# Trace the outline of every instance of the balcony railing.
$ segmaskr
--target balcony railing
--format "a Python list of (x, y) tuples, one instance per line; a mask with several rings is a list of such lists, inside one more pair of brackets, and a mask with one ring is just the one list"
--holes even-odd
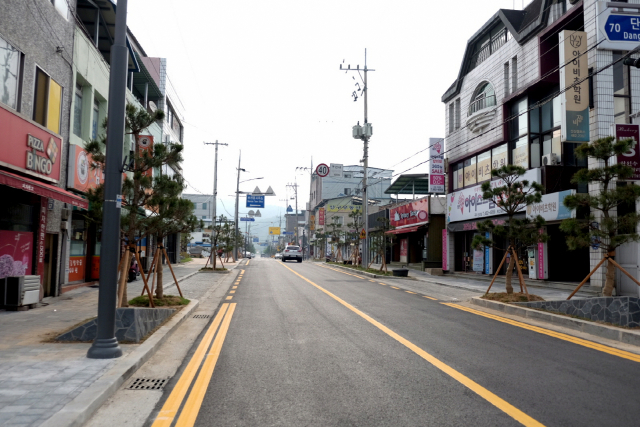
[(470, 116), (477, 112), (490, 107), (496, 106), (496, 98), (494, 94), (490, 96), (486, 96), (482, 98), (478, 99), (470, 104), (468, 110), (468, 116)]
[(489, 43), (488, 43), (479, 50), (473, 54), (470, 63), (471, 64), (470, 71), (475, 68), (488, 58), (491, 54), (495, 52), (506, 43), (509, 38), (509, 33), (506, 27), (492, 37)]

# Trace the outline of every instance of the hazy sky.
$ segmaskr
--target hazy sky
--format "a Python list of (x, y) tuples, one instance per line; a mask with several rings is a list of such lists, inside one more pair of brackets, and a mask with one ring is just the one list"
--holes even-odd
[[(296, 167), (309, 167), (312, 155), (314, 167), (319, 163), (358, 164), (362, 156), (362, 142), (351, 137), (351, 127), (363, 119), (364, 100), (352, 101), (356, 73), (339, 72), (339, 63), (364, 66), (364, 48), (368, 51), (367, 63), (375, 72), (369, 73), (369, 120), (373, 125), (369, 165), (401, 172), (427, 159), (428, 153), (422, 153), (401, 164), (397, 163), (427, 146), (428, 138), (445, 136), (445, 116), (441, 96), (457, 76), (467, 40), (500, 8), (514, 8), (514, 0), (386, 1), (301, 1), (129, 0), (128, 25), (149, 56), (167, 57), (169, 77), (179, 96), (184, 115), (185, 135), (184, 175), (190, 185), (186, 192), (212, 193), (214, 148), (202, 143), (216, 140), (230, 145), (219, 149), (218, 188), (218, 214), (233, 213), (238, 155), (242, 149), (242, 180), (259, 177), (264, 179), (241, 184), (241, 191), (252, 191), (257, 184), (263, 192), (270, 184), (278, 196), (267, 198), (266, 214), (252, 227), (265, 237), (267, 227), (285, 206), (282, 200), (293, 195), (286, 185), (297, 179), (299, 186), (299, 209), (308, 201), (309, 171), (296, 172)], [(426, 164), (407, 173), (427, 173)], [(516, 0), (516, 8), (522, 9), (522, 0)], [(241, 202), (240, 212), (248, 211)]]

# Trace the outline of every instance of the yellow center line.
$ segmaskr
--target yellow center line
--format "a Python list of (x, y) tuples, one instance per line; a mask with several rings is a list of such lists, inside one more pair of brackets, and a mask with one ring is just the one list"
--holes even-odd
[(233, 290), (229, 292), (231, 293), (232, 294), (233, 294), (237, 291)]
[(210, 352), (207, 356), (205, 360), (200, 373), (186, 402), (175, 427), (189, 427), (194, 425), (200, 409), (216, 364), (222, 348), (236, 305), (234, 302), (230, 307), (220, 327), (220, 329), (214, 341)]
[(414, 292), (408, 291), (404, 291), (407, 293), (413, 294), (417, 294)]
[(227, 295), (226, 300), (230, 300), (234, 297), (231, 296), (228, 296)]
[(401, 289), (399, 288), (394, 286), (390, 286), (391, 288), (396, 289)]
[(236, 289), (239, 287), (237, 286), (233, 286), (232, 289)]
[(385, 284), (380, 282), (379, 284), (384, 286), (388, 286)]
[(159, 413), (152, 427), (169, 427), (172, 423), (192, 382), (210, 344), (230, 304), (224, 303), (215, 317), (213, 321), (188, 364)]
[(250, 260), (248, 260), (246, 264), (246, 266), (248, 266), (250, 262)]
[(449, 366), (406, 339), (338, 297), (285, 265), (283, 266), (296, 275), (338, 302), (408, 348), (428, 362), (465, 386), (525, 426), (544, 426), (541, 423), (524, 413), (498, 396)]
[(531, 325), (503, 317), (476, 310), (453, 303), (441, 303), (441, 304), (495, 320), (525, 329), (556, 338), (589, 348), (640, 363), (640, 355), (629, 352), (604, 345), (551, 330)]
[(422, 297), (427, 298), (432, 300), (436, 300), (438, 299), (428, 296), (424, 296)]
[(370, 282), (374, 282), (375, 284), (375, 280), (369, 279)]
[(243, 269), (241, 269), (241, 274), (242, 276), (245, 272), (245, 270)]

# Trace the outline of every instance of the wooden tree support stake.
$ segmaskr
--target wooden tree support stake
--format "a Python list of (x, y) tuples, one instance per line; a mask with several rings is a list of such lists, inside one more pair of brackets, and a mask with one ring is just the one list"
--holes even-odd
[(608, 255), (605, 255), (603, 258), (597, 265), (585, 278), (568, 297), (567, 300), (570, 300), (586, 282), (600, 267), (608, 258)]
[(521, 293), (524, 285), (524, 290), (527, 296), (527, 300), (530, 301), (530, 298), (526, 284), (523, 277), (521, 269), (519, 267), (519, 261), (517, 255), (517, 254), (514, 248), (512, 248), (512, 252), (515, 260), (515, 267), (517, 270), (521, 289)]
[(175, 282), (177, 288), (181, 297), (184, 298), (178, 283), (178, 281), (175, 275), (171, 265), (170, 260), (167, 253), (165, 248), (162, 246), (161, 248), (167, 260), (167, 263), (169, 267)]
[[(144, 288), (147, 292), (149, 296), (149, 303), (152, 308), (155, 308), (155, 305), (153, 301), (153, 297), (151, 291), (149, 290), (145, 276), (142, 276), (144, 285)], [(139, 266), (141, 264), (139, 256), (136, 250), (134, 252)]]
[[(125, 287), (128, 274), (126, 269), (120, 272), (121, 274), (118, 281), (118, 300), (117, 307), (122, 307), (124, 296), (124, 287)], [(124, 259), (125, 266), (129, 264), (132, 255), (128, 247), (123, 257)]]
[(609, 258), (609, 262), (611, 263), (628, 277), (638, 285), (640, 286), (640, 282), (629, 274), (627, 271), (614, 260), (611, 258)]
[[(157, 249), (155, 253), (154, 251), (154, 254), (150, 269), (149, 270), (146, 277), (147, 281), (151, 276), (152, 272), (155, 272), (155, 268), (156, 264), (155, 264), (157, 253)], [(144, 275), (142, 269), (139, 265), (143, 279), (144, 279), (145, 276)], [(141, 296), (144, 295), (144, 288), (141, 293)], [(152, 288), (153, 286), (153, 281), (152, 283)]]
[(505, 253), (501, 262), (487, 290), (485, 293), (486, 296), (489, 292), (502, 267), (506, 259), (508, 252), (511, 247), (509, 247), (509, 248)]

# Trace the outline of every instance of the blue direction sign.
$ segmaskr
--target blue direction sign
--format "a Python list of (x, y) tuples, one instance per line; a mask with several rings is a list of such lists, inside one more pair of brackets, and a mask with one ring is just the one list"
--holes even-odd
[(605, 32), (610, 41), (633, 41), (637, 42), (640, 41), (640, 16), (611, 14), (606, 21), (605, 26)]
[(286, 212), (293, 212), (293, 208), (289, 205), (286, 210)]
[(258, 243), (259, 242), (259, 238), (255, 237), (254, 236), (253, 241), (254, 243)]
[(287, 231), (283, 232), (280, 234), (287, 235), (294, 235), (294, 232), (285, 232)]
[(247, 195), (246, 200), (246, 207), (249, 208), (265, 208), (265, 196), (261, 196)]
[(245, 217), (241, 217), (240, 220), (243, 221), (255, 221), (255, 218)]

